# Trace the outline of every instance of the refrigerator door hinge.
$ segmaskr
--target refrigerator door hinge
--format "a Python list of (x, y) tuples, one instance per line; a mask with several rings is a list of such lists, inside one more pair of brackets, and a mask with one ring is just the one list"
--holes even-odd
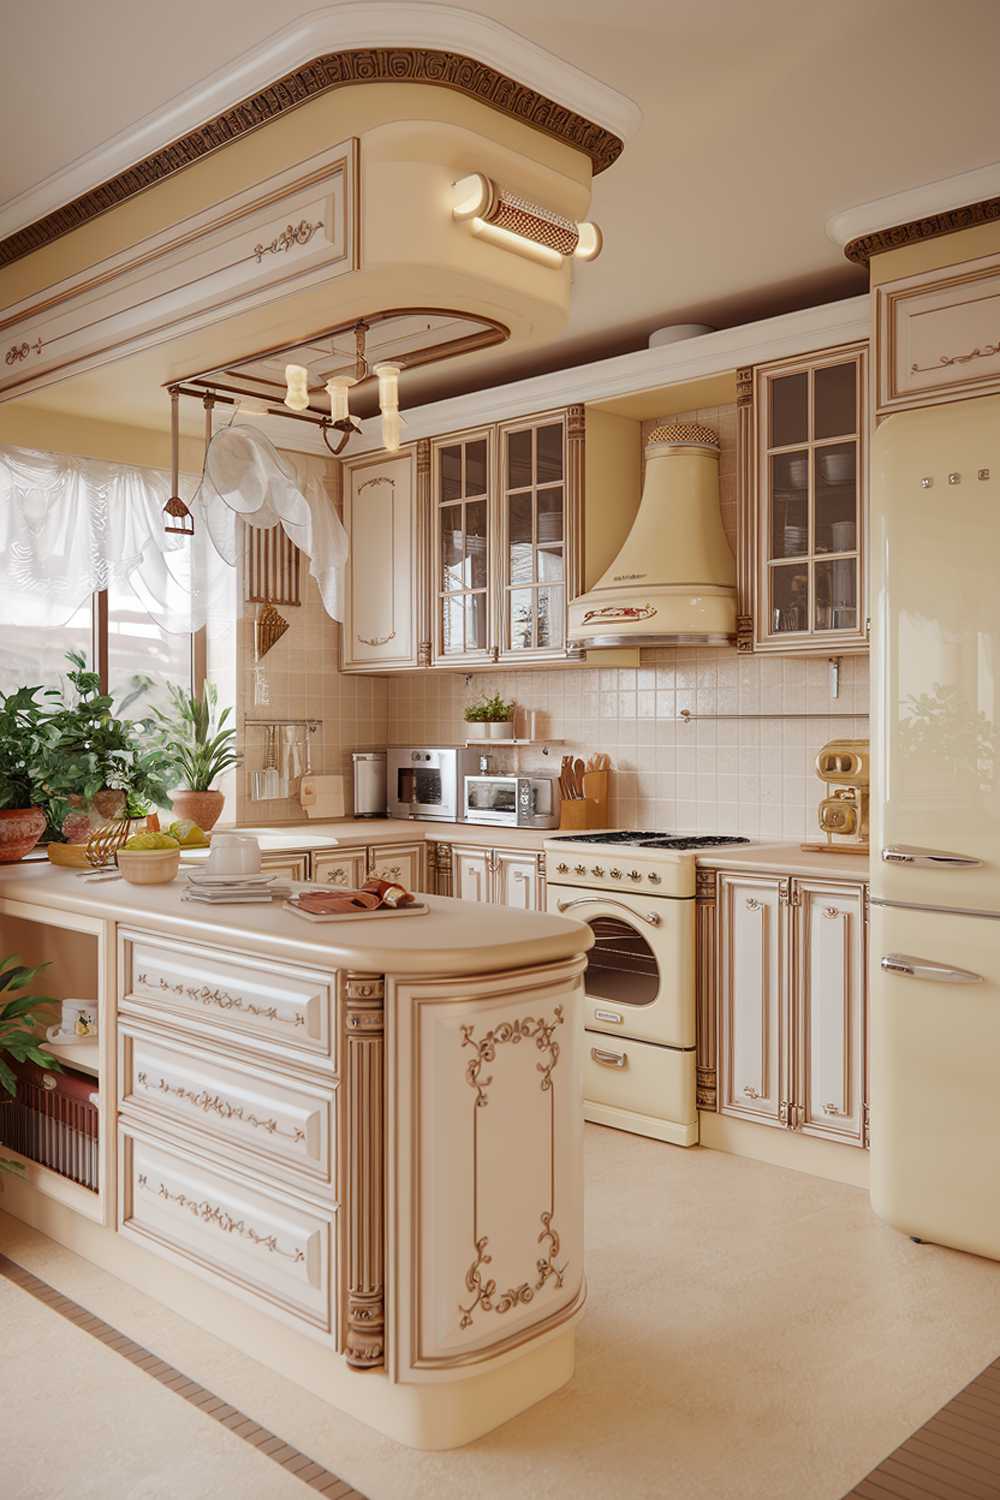
[(870, 1106), (866, 1103), (863, 1108), (863, 1145), (865, 1149), (870, 1149)]
[(865, 622), (865, 636), (866, 640), (870, 641), (871, 631), (871, 617), (867, 616)]

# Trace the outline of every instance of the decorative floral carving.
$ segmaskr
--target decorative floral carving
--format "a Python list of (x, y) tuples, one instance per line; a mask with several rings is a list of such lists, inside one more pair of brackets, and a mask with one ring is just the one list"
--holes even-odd
[(745, 1086), (743, 1089), (743, 1094), (752, 1100), (757, 1100), (762, 1097), (761, 1093), (754, 1086)]
[(536, 1064), (542, 1076), (541, 1088), (544, 1092), (551, 1088), (551, 1075), (559, 1057), (559, 1045), (554, 1039), (555, 1028), (564, 1023), (563, 1007), (556, 1005), (552, 1022), (539, 1018), (526, 1017), (491, 1028), (478, 1043), (473, 1037), (474, 1026), (462, 1025), (463, 1047), (472, 1046), (477, 1054), (466, 1066), (465, 1077), (470, 1086), (476, 1090), (478, 1107), (485, 1107), (488, 1102), (486, 1091), (493, 1080), (492, 1074), (482, 1078), (483, 1066), (495, 1060), (497, 1047), (508, 1043), (516, 1045), (525, 1040), (533, 1040), (538, 1050), (547, 1054), (549, 1061)]
[(207, 1090), (192, 1090), (180, 1085), (174, 1085), (161, 1076), (155, 1086), (149, 1083), (148, 1075), (144, 1071), (137, 1074), (137, 1084), (150, 1091), (155, 1091), (184, 1100), (206, 1113), (214, 1113), (223, 1119), (235, 1119), (273, 1135), (283, 1136), (295, 1143), (305, 1140), (305, 1132), (297, 1125), (288, 1130), (282, 1128), (274, 1118), (262, 1119), (245, 1110), (244, 1106), (231, 1103), (221, 1095), (212, 1093)]
[(981, 359), (995, 357), (1000, 354), (1000, 339), (996, 342), (985, 344), (965, 353), (953, 355), (941, 355), (935, 362), (928, 366), (922, 366), (915, 362), (911, 364), (910, 374), (923, 373), (929, 373), (941, 368), (970, 363)]
[(255, 258), (258, 264), (262, 261), (264, 255), (286, 253), (295, 245), (306, 245), (317, 231), (323, 227), (323, 220), (311, 225), (305, 218), (296, 225), (288, 224), (285, 229), (268, 244), (258, 243), (254, 249)]
[(186, 985), (181, 982), (171, 984), (160, 975), (154, 982), (145, 974), (138, 974), (135, 981), (139, 985), (192, 999), (207, 1007), (214, 1006), (224, 1010), (234, 1009), (250, 1015), (297, 1026), (305, 1025), (305, 1017), (299, 1011), (290, 1019), (282, 1014), (275, 1006), (262, 1007), (219, 989), (203, 985)]
[(755, 912), (762, 909), (762, 902), (756, 898), (748, 897), (745, 903), (746, 908), (748, 911)]
[(5, 362), (8, 366), (12, 366), (27, 358), (31, 353), (40, 354), (43, 347), (43, 342), (40, 337), (33, 346), (26, 341), (9, 347), (5, 355)]
[[(305, 1254), (301, 1249), (287, 1250), (280, 1246), (274, 1234), (262, 1235), (244, 1220), (235, 1218), (225, 1210), (207, 1200), (196, 1200), (181, 1192), (172, 1192), (161, 1181), (156, 1196), (167, 1202), (176, 1204), (204, 1223), (209, 1224), (228, 1234), (234, 1234), (271, 1253), (280, 1255), (297, 1264), (305, 1260)], [(148, 1191), (152, 1191), (144, 1174), (138, 1177), (138, 1185)]]

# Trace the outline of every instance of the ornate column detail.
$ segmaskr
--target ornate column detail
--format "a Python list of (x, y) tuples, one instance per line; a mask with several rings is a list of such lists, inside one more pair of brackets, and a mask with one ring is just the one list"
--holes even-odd
[(697, 1067), (697, 1105), (699, 1109), (716, 1111), (718, 1107), (717, 1072), (719, 991), (717, 955), (717, 872), (713, 869), (698, 869), (696, 873), (696, 1045)]
[(385, 1365), (385, 1179), (384, 976), (348, 973), (342, 981), (346, 1063), (344, 1073), (346, 1100), (344, 1156), (344, 1211), (341, 1239), (346, 1267), (347, 1292), (344, 1319), (344, 1348), (348, 1366), (361, 1371)]
[(430, 844), (430, 866), (434, 872), (434, 894), (448, 896), (453, 895), (453, 857), (451, 845), (442, 841)]
[(427, 437), (416, 441), (416, 526), (418, 551), (417, 568), (417, 620), (418, 628), (417, 665), (421, 668), (430, 668), (432, 659), (432, 638), (434, 627), (433, 610), (437, 607), (432, 598), (430, 554), (431, 518), (431, 442)]
[(756, 554), (756, 529), (754, 513), (755, 478), (755, 443), (754, 439), (753, 366), (737, 369), (737, 651), (745, 654), (753, 652)]
[(586, 585), (585, 574), (585, 454), (586, 410), (582, 404), (573, 404), (566, 409), (566, 480), (565, 499), (567, 523), (567, 603), (583, 591)]

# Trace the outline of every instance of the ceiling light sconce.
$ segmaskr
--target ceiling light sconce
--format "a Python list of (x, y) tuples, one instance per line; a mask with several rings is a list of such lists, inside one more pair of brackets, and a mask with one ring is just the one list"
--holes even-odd
[(285, 367), (285, 375), (287, 388), (284, 403), (289, 409), (299, 412), (307, 409), (309, 405), (308, 378), (308, 371), (304, 366), (288, 363)]
[(194, 534), (194, 518), (189, 508), (179, 495), (179, 439), (179, 387), (171, 386), (169, 390), (171, 405), (171, 477), (170, 496), (162, 508), (166, 519), (164, 525), (165, 532), (192, 538)]
[(379, 405), (382, 418), (382, 435), (384, 448), (388, 451), (396, 451), (400, 448), (402, 420), (398, 407), (398, 378), (402, 367), (396, 363), (385, 362), (377, 364), (373, 367), (373, 372), (378, 379), (378, 393)]
[(594, 260), (603, 249), (603, 235), (598, 226), (586, 221), (578, 222), (501, 188), (490, 178), (480, 173), (471, 173), (452, 184), (450, 199), (452, 216), (456, 221), (468, 223), (473, 233), (478, 237), (554, 268), (561, 266), (567, 257)]
[(330, 399), (331, 411), (331, 418), (334, 424), (338, 424), (348, 421), (350, 417), (349, 404), (349, 391), (357, 382), (354, 376), (341, 375), (333, 378), (326, 382), (326, 390)]

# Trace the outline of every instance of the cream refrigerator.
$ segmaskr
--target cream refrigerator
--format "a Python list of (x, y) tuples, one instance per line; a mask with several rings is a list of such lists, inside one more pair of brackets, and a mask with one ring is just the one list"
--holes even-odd
[(872, 456), (872, 582), (873, 758), (871, 910), (871, 1157), (873, 1206), (884, 1219), (914, 1237), (1000, 1259), (1000, 397), (993, 396), (892, 415), (876, 431)]

